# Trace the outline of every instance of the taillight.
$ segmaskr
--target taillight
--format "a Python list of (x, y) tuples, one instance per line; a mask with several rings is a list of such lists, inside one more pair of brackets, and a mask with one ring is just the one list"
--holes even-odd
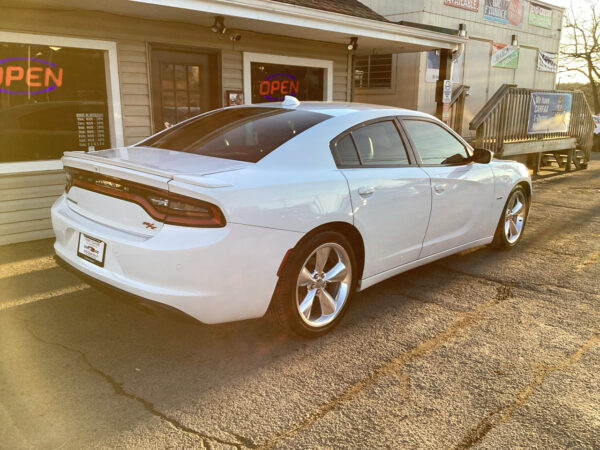
[(223, 227), (227, 223), (221, 211), (216, 205), (194, 198), (172, 193), (167, 191), (124, 180), (77, 169), (66, 168), (67, 182), (66, 193), (73, 186), (107, 195), (138, 204), (154, 219), (167, 224), (195, 227)]
[(165, 217), (163, 222), (169, 224), (188, 226), (204, 226), (221, 227), (225, 225), (225, 220), (219, 208), (216, 206), (207, 202), (181, 195), (169, 193), (161, 195), (152, 193), (146, 197), (154, 208)]

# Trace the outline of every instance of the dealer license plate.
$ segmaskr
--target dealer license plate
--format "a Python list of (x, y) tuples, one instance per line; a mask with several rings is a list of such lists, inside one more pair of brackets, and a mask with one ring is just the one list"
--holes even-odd
[(104, 260), (106, 249), (106, 243), (98, 239), (86, 235), (80, 232), (77, 255), (82, 258), (101, 267), (104, 267)]

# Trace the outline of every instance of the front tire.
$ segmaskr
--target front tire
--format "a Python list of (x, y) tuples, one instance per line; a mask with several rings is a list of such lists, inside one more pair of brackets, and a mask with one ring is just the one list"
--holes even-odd
[(494, 238), (493, 246), (497, 248), (507, 250), (516, 246), (522, 237), (528, 215), (530, 204), (529, 197), (522, 186), (517, 186), (510, 194), (504, 208), (497, 227)]
[(352, 246), (344, 236), (336, 232), (326, 231), (307, 238), (296, 247), (289, 256), (282, 270), (268, 313), (272, 322), (281, 327), (301, 336), (311, 338), (320, 336), (330, 331), (340, 322), (347, 309), (358, 280), (356, 259)]

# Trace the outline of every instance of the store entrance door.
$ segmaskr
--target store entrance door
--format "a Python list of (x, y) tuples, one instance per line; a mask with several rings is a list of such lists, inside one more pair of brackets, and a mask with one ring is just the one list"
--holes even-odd
[(209, 53), (160, 47), (151, 47), (151, 91), (153, 114), (153, 131), (158, 132), (167, 127), (199, 114), (219, 107), (217, 53)]

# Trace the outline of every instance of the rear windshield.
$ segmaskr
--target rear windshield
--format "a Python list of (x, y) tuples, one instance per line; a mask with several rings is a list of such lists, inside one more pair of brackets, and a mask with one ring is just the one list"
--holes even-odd
[(256, 162), (289, 140), (311, 127), (331, 117), (329, 115), (300, 110), (276, 108), (250, 107), (238, 107), (240, 108), (223, 109), (208, 113), (175, 126), (136, 145), (138, 146), (153, 147), (221, 158), (250, 162)]

